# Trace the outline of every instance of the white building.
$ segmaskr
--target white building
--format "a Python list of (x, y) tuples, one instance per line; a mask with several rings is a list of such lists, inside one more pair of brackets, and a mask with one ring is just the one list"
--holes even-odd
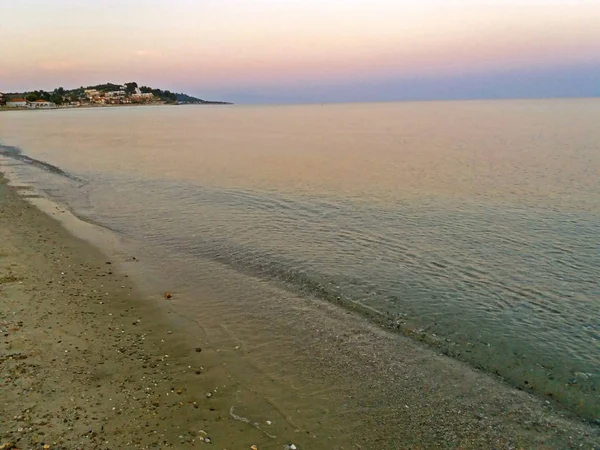
[(9, 107), (24, 107), (22, 108), (28, 107), (28, 101), (22, 98), (14, 98), (12, 99), (8, 99), (6, 102), (6, 106)]
[(106, 97), (118, 97), (125, 96), (126, 92), (124, 90), (120, 90), (118, 91), (114, 91), (106, 92)]
[(152, 99), (153, 97), (153, 93), (138, 93), (140, 94), (135, 93), (137, 94), (132, 94), (131, 98), (139, 100), (144, 99)]
[(57, 107), (55, 103), (49, 101), (41, 100), (35, 100), (37, 101), (29, 102), (28, 107), (32, 109), (50, 109), (55, 108)]
[(83, 91), (85, 92), (84, 93), (87, 98), (92, 99), (100, 96), (100, 92), (98, 90), (94, 89), (87, 89)]

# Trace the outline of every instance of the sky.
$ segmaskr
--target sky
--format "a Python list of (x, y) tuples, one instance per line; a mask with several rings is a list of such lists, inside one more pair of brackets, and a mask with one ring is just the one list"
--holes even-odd
[(600, 96), (600, 0), (195, 0), (0, 0), (0, 92), (8, 92), (131, 81), (210, 99), (249, 103), (282, 103), (545, 97), (579, 97)]

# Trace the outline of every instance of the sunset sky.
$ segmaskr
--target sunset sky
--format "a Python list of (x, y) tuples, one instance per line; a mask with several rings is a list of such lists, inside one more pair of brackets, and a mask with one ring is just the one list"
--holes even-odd
[(269, 102), (369, 101), (425, 99), (581, 96), (600, 96), (600, 0), (195, 0), (0, 0), (0, 91), (7, 92), (36, 88), (75, 87), (109, 81), (118, 82), (130, 81), (192, 94), (205, 98), (254, 103)]

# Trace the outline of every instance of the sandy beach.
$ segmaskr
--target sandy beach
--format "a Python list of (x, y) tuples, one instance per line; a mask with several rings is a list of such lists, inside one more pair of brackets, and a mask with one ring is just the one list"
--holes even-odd
[[(428, 349), (403, 336), (390, 335), (374, 326), (366, 328), (364, 319), (321, 302), (288, 303), (291, 319), (309, 324), (316, 329), (307, 334), (308, 325), (299, 327), (306, 335), (303, 341), (296, 340), (295, 354), (287, 357), (299, 361), (298, 375), (324, 388), (320, 395), (308, 398), (299, 387), (295, 394), (303, 409), (316, 417), (313, 430), (292, 419), (292, 413), (283, 411), (280, 423), (249, 420), (231, 408), (238, 391), (229, 371), (224, 369), (226, 358), (243, 358), (219, 353), (218, 346), (174, 326), (167, 310), (141, 295), (125, 272), (118, 271), (114, 261), (89, 244), (72, 236), (52, 217), (35, 208), (2, 179), (0, 186), (0, 327), (1, 331), (0, 448), (34, 449), (203, 448), (206, 444), (219, 449), (284, 449), (293, 444), (299, 449), (339, 449), (524, 448), (598, 448), (598, 429), (557, 410), (547, 401), (511, 388), (496, 379)], [(377, 351), (361, 339), (361, 332), (374, 335)], [(339, 334), (334, 322), (344, 320), (346, 332)], [(392, 351), (404, 354), (402, 361), (388, 359)], [(168, 303), (162, 291), (155, 296)], [(273, 382), (262, 372), (259, 378)], [(333, 345), (337, 352), (325, 354)], [(340, 423), (334, 431), (329, 424)], [(379, 374), (376, 380), (369, 373)]]
[(0, 448), (106, 449), (137, 448), (194, 448), (200, 443), (213, 442), (221, 448), (247, 448), (264, 439), (264, 432), (230, 417), (229, 407), (219, 396), (227, 381), (212, 373), (217, 362), (211, 354), (168, 327), (166, 320), (138, 295), (126, 276), (115, 272), (110, 260), (88, 244), (72, 237), (54, 220), (22, 199), (2, 180), (0, 187), (0, 326), (2, 337), (0, 364), (0, 404)]

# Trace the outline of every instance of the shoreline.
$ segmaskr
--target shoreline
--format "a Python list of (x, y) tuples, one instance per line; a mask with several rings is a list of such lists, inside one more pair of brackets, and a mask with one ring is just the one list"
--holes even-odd
[(212, 102), (208, 101), (204, 103), (184, 103), (180, 104), (170, 103), (151, 103), (145, 104), (99, 105), (67, 106), (69, 107), (40, 108), (12, 107), (0, 106), (0, 112), (21, 111), (44, 111), (65, 110), (69, 110), (107, 108), (137, 107), (152, 106), (231, 106), (235, 103), (225, 102)]
[[(353, 371), (364, 371), (367, 363), (383, 377), (395, 380), (391, 387), (399, 391), (386, 405), (381, 403), (387, 392), (368, 392), (363, 389), (385, 389), (371, 380), (357, 379), (355, 388), (345, 393), (362, 392), (363, 397), (348, 401), (355, 407), (362, 404), (364, 412), (351, 410), (346, 417), (364, 421), (349, 423), (335, 441), (336, 431), (325, 442), (319, 429), (306, 437), (292, 419), (274, 434), (263, 420), (255, 426), (237, 418), (231, 408), (245, 378), (231, 379), (231, 369), (222, 369), (244, 356), (226, 357), (217, 344), (193, 338), (188, 329), (155, 302), (142, 296), (124, 272), (92, 245), (73, 236), (60, 223), (25, 200), (0, 177), (0, 297), (3, 301), (0, 314), (6, 351), (0, 369), (10, 383), (0, 400), (9, 407), (3, 412), (2, 423), (10, 424), (0, 438), (29, 448), (42, 442), (53, 443), (51, 448), (71, 448), (92, 443), (118, 449), (130, 444), (138, 448), (176, 447), (193, 448), (205, 438), (202, 429), (220, 448), (282, 448), (293, 441), (300, 448), (371, 448), (376, 441), (388, 448), (453, 448), (470, 448), (544, 445), (548, 448), (593, 448), (599, 437), (598, 430), (551, 409), (543, 400), (515, 390), (456, 361), (438, 355), (401, 336), (390, 337), (382, 330), (370, 329), (382, 345), (399, 345), (406, 359), (390, 362), (363, 344), (361, 350), (371, 352), (365, 357), (359, 355), (340, 364), (351, 353), (342, 342), (355, 340), (352, 333), (364, 327), (364, 320), (353, 316), (346, 336), (338, 342), (340, 353), (327, 362), (320, 347), (310, 347), (311, 341), (293, 344), (299, 361), (314, 363), (313, 377), (325, 386), (338, 376), (353, 378)], [(307, 300), (329, 321), (347, 313), (333, 306)], [(326, 403), (319, 397), (302, 406), (324, 407)], [(327, 374), (336, 367), (348, 370), (346, 374)], [(324, 343), (331, 340), (327, 332), (318, 330)]]
[(0, 414), (0, 443), (13, 445), (1, 448), (37, 448), (47, 444), (52, 448), (192, 448), (208, 439), (224, 448), (248, 448), (256, 442), (265, 442), (265, 433), (256, 427), (243, 427), (230, 416), (228, 400), (218, 397), (226, 382), (220, 375), (218, 358), (199, 342), (189, 341), (158, 308), (143, 299), (127, 275), (120, 274), (108, 258), (88, 243), (70, 235), (56, 220), (29, 203), (0, 174), (0, 328), (2, 332), (2, 356), (0, 360), (0, 374), (4, 382), (0, 397), (3, 408)]

